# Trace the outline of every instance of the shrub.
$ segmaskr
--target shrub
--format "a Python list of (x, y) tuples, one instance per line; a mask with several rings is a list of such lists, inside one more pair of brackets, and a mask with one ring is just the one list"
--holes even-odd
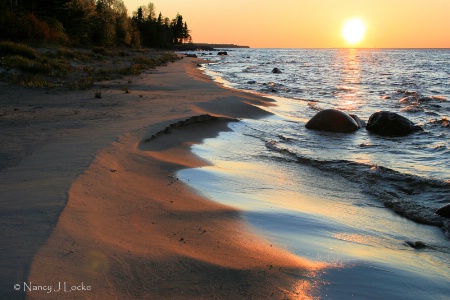
[(52, 85), (44, 76), (37, 74), (21, 74), (17, 75), (13, 75), (13, 81), (14, 83), (22, 86), (31, 87), (35, 87), (39, 88), (46, 87), (51, 87)]
[(17, 69), (26, 73), (33, 74), (37, 74), (49, 76), (54, 76), (65, 75), (71, 70), (71, 66), (67, 62), (60, 60), (37, 59), (35, 60), (24, 57), (17, 55), (12, 56), (5, 56), (2, 60), (2, 65), (9, 68), (13, 69)]
[(69, 82), (65, 83), (65, 87), (66, 87), (73, 90), (85, 90), (93, 86), (95, 81), (93, 77), (91, 76), (86, 77), (80, 78), (71, 82)]
[(137, 64), (145, 66), (151, 68), (155, 68), (157, 65), (157, 60), (155, 60), (155, 59), (143, 56), (139, 56), (133, 59), (133, 60), (135, 64)]

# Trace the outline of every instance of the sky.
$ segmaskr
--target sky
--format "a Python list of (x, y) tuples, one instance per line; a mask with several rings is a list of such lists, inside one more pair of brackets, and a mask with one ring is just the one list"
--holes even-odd
[[(156, 8), (156, 13), (173, 19), (179, 12), (187, 23), (194, 42), (221, 43), (244, 45), (254, 48), (331, 48), (350, 47), (373, 48), (450, 48), (450, 0), (276, 0), (227, 0), (223, 1), (215, 0), (123, 0), (130, 14), (140, 6), (152, 2)], [(349, 45), (343, 38), (341, 33), (344, 22), (351, 18), (360, 18), (364, 23), (366, 28), (363, 40), (355, 45)]]

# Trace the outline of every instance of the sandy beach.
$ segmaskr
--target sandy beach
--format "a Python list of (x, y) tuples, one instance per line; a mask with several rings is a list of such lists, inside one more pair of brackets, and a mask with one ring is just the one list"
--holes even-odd
[[(311, 262), (276, 247), (253, 232), (235, 208), (216, 203), (196, 193), (175, 177), (178, 170), (211, 164), (190, 153), (191, 146), (228, 129), (227, 124), (243, 118), (258, 118), (270, 114), (261, 107), (273, 105), (269, 99), (221, 87), (197, 69), (198, 59), (186, 58), (165, 67), (133, 77), (98, 83), (92, 90), (72, 92), (33, 90), (1, 85), (3, 103), (1, 121), (5, 129), (1, 132), (3, 143), (0, 176), (0, 197), (2, 201), (2, 230), (1, 298), (54, 299), (182, 299), (219, 298), (224, 299), (309, 298), (314, 287), (314, 273), (325, 266), (321, 263)], [(94, 98), (94, 91), (102, 91), (102, 98)]]

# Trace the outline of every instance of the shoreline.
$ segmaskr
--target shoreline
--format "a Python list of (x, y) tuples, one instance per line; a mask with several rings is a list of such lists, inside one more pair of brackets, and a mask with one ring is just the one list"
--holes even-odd
[[(126, 80), (113, 80), (103, 102), (107, 104), (107, 98), (116, 99), (119, 104), (112, 109), (121, 117), (112, 117), (110, 121), (98, 120), (83, 123), (83, 130), (75, 130), (63, 138), (64, 147), (53, 142), (28, 156), (17, 166), (2, 169), (0, 175), (7, 177), (14, 173), (17, 180), (35, 169), (36, 160), (47, 166), (57, 155), (72, 149), (74, 155), (72, 165), (79, 167), (69, 171), (61, 182), (53, 182), (62, 173), (56, 159), (53, 175), (48, 178), (46, 193), (39, 199), (35, 199), (41, 183), (33, 177), (22, 188), (28, 191), (10, 218), (3, 222), (9, 225), (5, 232), (14, 237), (8, 241), (13, 249), (18, 246), (24, 228), (14, 224), (21, 208), (31, 208), (31, 215), (36, 215), (36, 201), (40, 199), (44, 213), (51, 214), (56, 223), (49, 222), (40, 230), (46, 233), (37, 237), (28, 233), (28, 243), (42, 245), (37, 253), (35, 247), (14, 261), (25, 270), (2, 280), (13, 296), (24, 295), (11, 289), (16, 282), (31, 282), (39, 287), (63, 282), (76, 285), (81, 282), (92, 287), (89, 293), (81, 291), (75, 297), (82, 298), (111, 297), (130, 298), (150, 296), (161, 296), (177, 298), (220, 297), (291, 297), (308, 296), (312, 288), (312, 273), (324, 266), (319, 263), (312, 263), (271, 245), (251, 233), (236, 210), (213, 202), (198, 195), (172, 176), (178, 169), (208, 164), (190, 152), (190, 146), (223, 130), (230, 119), (256, 117), (269, 114), (250, 104), (269, 105), (270, 100), (221, 87), (194, 67), (197, 60), (185, 59), (151, 73), (138, 76), (130, 87), (131, 93), (124, 93), (117, 88)], [(150, 141), (146, 140), (172, 124), (203, 114), (213, 115), (220, 118), (203, 124), (195, 123), (173, 129), (171, 134), (163, 134)], [(51, 294), (44, 291), (28, 291), (27, 298), (74, 297), (75, 294)], [(48, 197), (57, 184), (59, 188), (58, 201), (49, 206)], [(13, 184), (7, 195), (12, 206), (16, 196)], [(27, 228), (35, 228), (44, 220), (27, 221)], [(14, 277), (15, 283), (4, 282)]]

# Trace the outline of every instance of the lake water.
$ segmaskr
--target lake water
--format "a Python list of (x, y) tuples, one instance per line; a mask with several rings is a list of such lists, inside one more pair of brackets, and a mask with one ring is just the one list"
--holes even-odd
[[(436, 209), (450, 202), (450, 124), (450, 50), (265, 49), (239, 49), (228, 51), (227, 57), (197, 53), (212, 61), (203, 67), (205, 73), (230, 87), (264, 95), (276, 100), (277, 106), (267, 108), (274, 116), (258, 120), (245, 119), (229, 125), (231, 130), (192, 148), (195, 153), (211, 161), (213, 166), (180, 171), (178, 177), (214, 200), (240, 208), (250, 224), (269, 240), (303, 257), (329, 263), (336, 266), (317, 276), (316, 297), (335, 299), (420, 299), (448, 299), (450, 294), (450, 242), (445, 227), (446, 220), (434, 214)], [(354, 133), (340, 134), (306, 129), (304, 125), (318, 110), (332, 108), (355, 114), (365, 121), (376, 111), (384, 110), (400, 113), (425, 130), (405, 137), (381, 137), (362, 129)], [(413, 249), (405, 241), (421, 241), (428, 246), (422, 249)], [(272, 68), (278, 68), (283, 73), (273, 74)]]

